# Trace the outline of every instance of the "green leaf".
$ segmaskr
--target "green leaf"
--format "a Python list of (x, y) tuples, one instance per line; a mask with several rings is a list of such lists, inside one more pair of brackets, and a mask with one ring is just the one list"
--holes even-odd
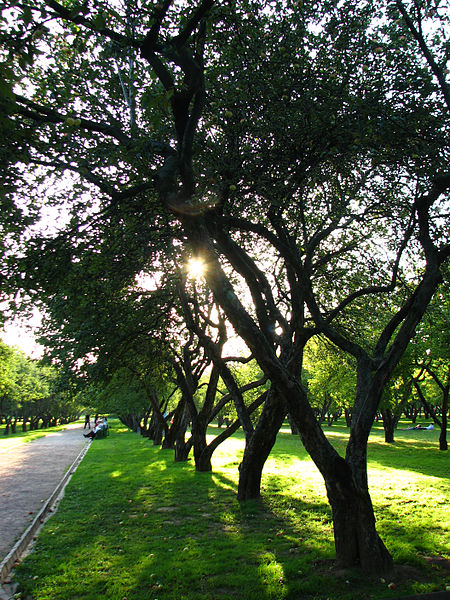
[(103, 30), (106, 26), (106, 19), (104, 14), (102, 13), (98, 13), (93, 20), (93, 25), (96, 30), (99, 31)]
[(25, 6), (23, 9), (23, 21), (25, 25), (29, 25), (33, 20), (32, 12), (30, 7), (29, 6)]

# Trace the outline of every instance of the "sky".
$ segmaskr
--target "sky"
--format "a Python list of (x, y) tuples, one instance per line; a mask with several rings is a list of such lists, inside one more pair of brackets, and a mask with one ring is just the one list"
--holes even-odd
[(17, 347), (28, 356), (32, 358), (40, 358), (43, 354), (43, 347), (37, 343), (33, 334), (33, 329), (37, 328), (41, 322), (41, 316), (36, 309), (30, 319), (18, 321), (18, 320), (8, 321), (0, 332), (0, 337), (5, 344), (12, 347)]

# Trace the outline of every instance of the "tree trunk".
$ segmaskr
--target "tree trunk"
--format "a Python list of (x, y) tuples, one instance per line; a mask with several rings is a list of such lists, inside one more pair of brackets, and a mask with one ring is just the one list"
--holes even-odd
[(349, 429), (351, 426), (352, 418), (352, 414), (350, 409), (346, 408), (344, 410), (346, 425)]
[(239, 481), (237, 497), (239, 501), (244, 501), (260, 498), (260, 491), (262, 472), (265, 463), (276, 440), (277, 434), (283, 422), (286, 412), (286, 405), (283, 398), (270, 389), (260, 417), (252, 435), (248, 438), (239, 470)]
[(197, 471), (204, 472), (208, 472), (212, 470), (211, 457), (214, 450), (209, 450), (206, 436), (208, 424), (210, 420), (215, 399), (217, 392), (217, 387), (219, 379), (219, 369), (218, 365), (213, 363), (203, 406), (199, 413), (195, 409), (195, 405), (191, 404), (192, 432), (191, 438), (194, 452), (195, 467)]
[(179, 437), (175, 444), (175, 459), (174, 457), (175, 462), (187, 462), (189, 454), (192, 447), (192, 440), (185, 441), (183, 435), (183, 438)]
[[(177, 438), (179, 434), (179, 428), (181, 427), (183, 418), (185, 411), (185, 401), (182, 397), (175, 410), (173, 417), (172, 423), (165, 433), (164, 439), (162, 443), (162, 449), (171, 449), (175, 448)], [(185, 430), (184, 428), (183, 437)]]
[(194, 451), (195, 469), (201, 472), (207, 472), (212, 470), (211, 457), (211, 453), (207, 452), (207, 442), (206, 437), (207, 423), (204, 418), (198, 417), (193, 419), (192, 430), (192, 443)]
[(373, 508), (368, 490), (356, 487), (349, 465), (342, 459), (342, 464), (334, 477), (328, 477), (326, 483), (327, 495), (332, 509), (336, 554), (338, 566), (347, 568), (357, 566), (361, 566), (364, 571), (376, 575), (390, 572), (393, 567), (392, 558), (376, 531), (375, 520)]
[(156, 413), (152, 413), (145, 436), (150, 438), (153, 442), (154, 445), (161, 445), (163, 436), (164, 429), (161, 425), (159, 420), (155, 414)]
[(184, 405), (184, 410), (181, 417), (179, 426), (177, 429), (175, 441), (175, 462), (182, 462), (187, 461), (190, 450), (192, 446), (192, 436), (187, 444), (185, 440), (185, 436), (190, 415), (185, 402)]
[(155, 426), (153, 437), (153, 445), (158, 446), (162, 444), (163, 434), (164, 430), (163, 429), (159, 423), (156, 423)]
[(176, 433), (177, 433), (176, 429), (173, 424), (172, 425), (166, 433), (162, 442), (162, 449), (173, 449), (175, 446)]
[(315, 418), (307, 399), (306, 391), (300, 383), (290, 388), (290, 393), (284, 392), (289, 409), (299, 428), (303, 444), (323, 476), (332, 512), (337, 563), (342, 567), (349, 568), (360, 566), (365, 572), (377, 574), (390, 572), (393, 565), (391, 556), (376, 531), (375, 519), (367, 482), (367, 441), (375, 416), (382, 388), (379, 380), (372, 379), (370, 360), (361, 358), (358, 363), (356, 399), (353, 410), (351, 432), (345, 459), (340, 456), (329, 442)]
[(441, 423), (441, 427), (439, 441), (439, 449), (442, 451), (448, 451), (447, 434), (447, 416), (449, 405), (449, 385), (447, 382), (443, 395), (442, 408)]
[(212, 464), (211, 460), (213, 452), (213, 450), (206, 445), (201, 453), (197, 453), (195, 457), (195, 466), (197, 471), (202, 472), (208, 472), (212, 471)]
[(381, 410), (381, 413), (383, 422), (385, 437), (385, 443), (394, 443), (394, 430), (396, 422), (395, 418), (392, 411), (388, 408)]
[(294, 435), (298, 435), (299, 433), (298, 429), (295, 423), (290, 414), (288, 414), (288, 419), (291, 430), (291, 434)]

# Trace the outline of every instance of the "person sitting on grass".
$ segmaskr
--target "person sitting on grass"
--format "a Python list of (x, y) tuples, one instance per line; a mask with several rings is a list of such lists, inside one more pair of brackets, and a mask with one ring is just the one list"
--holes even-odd
[(95, 437), (97, 432), (101, 430), (106, 429), (108, 425), (106, 417), (104, 418), (99, 420), (97, 424), (95, 426), (88, 434), (84, 434), (84, 437), (93, 439)]

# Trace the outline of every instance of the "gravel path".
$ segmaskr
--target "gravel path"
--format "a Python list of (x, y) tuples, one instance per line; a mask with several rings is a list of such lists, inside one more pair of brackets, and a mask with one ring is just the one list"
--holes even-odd
[(0, 562), (4, 559), (17, 540), (33, 520), (36, 514), (58, 485), (68, 469), (88, 442), (83, 436), (83, 426), (79, 424), (71, 424), (64, 430), (51, 433), (32, 442), (22, 443), (18, 440), (0, 439)]

